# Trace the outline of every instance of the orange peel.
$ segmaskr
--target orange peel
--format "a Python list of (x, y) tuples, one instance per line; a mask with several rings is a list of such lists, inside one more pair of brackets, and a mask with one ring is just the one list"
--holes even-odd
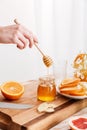
[(83, 54), (78, 54), (75, 59), (73, 63), (73, 66), (75, 70), (74, 75), (74, 77), (77, 77), (81, 79), (81, 81), (87, 81), (87, 53), (81, 53)]

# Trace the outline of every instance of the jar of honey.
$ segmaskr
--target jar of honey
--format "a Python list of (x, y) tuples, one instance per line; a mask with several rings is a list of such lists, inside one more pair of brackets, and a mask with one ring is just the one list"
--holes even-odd
[(37, 92), (37, 98), (42, 101), (51, 101), (55, 99), (56, 95), (56, 91), (55, 78), (54, 80), (53, 76), (45, 76), (40, 78), (39, 77), (39, 82)]

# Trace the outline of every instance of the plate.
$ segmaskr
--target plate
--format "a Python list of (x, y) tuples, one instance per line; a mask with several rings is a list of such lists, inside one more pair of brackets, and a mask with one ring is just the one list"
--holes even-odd
[(83, 99), (87, 98), (87, 96), (75, 96), (67, 94), (64, 94), (60, 92), (59, 88), (58, 87), (57, 92), (61, 95), (69, 98), (76, 99)]

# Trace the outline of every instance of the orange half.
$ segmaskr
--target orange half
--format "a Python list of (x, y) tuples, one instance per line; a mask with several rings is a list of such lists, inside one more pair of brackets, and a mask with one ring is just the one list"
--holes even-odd
[(24, 85), (23, 87), (20, 83), (13, 81), (8, 81), (10, 82), (6, 82), (2, 85), (1, 86), (1, 91), (3, 95), (6, 99), (12, 100), (19, 99), (22, 95), (24, 92)]

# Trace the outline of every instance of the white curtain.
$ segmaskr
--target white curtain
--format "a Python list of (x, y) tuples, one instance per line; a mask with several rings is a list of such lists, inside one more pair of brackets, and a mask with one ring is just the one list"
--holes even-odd
[[(74, 57), (80, 52), (87, 52), (87, 0), (25, 0), (13, 0), (15, 1), (10, 0), (6, 1), (7, 0), (0, 0), (0, 25), (4, 25), (13, 24), (13, 20), (15, 17), (19, 19), (20, 22), (35, 32), (39, 40), (39, 45), (38, 45), (42, 50), (44, 53), (52, 57), (55, 62), (59, 62), (59, 59), (66, 60), (71, 64), (73, 60)], [(44, 75), (46, 74), (47, 70), (42, 61), (42, 57), (38, 50), (34, 47), (31, 49), (26, 48), (25, 50), (21, 51), (17, 49), (13, 45), (11, 46), (5, 45), (1, 45), (0, 48), (0, 72), (1, 74), (0, 79), (1, 81), (8, 80), (21, 80), (21, 81), (38, 78), (39, 76)]]
[(87, 53), (87, 13), (87, 1), (85, 0), (37, 0), (39, 1), (35, 1), (35, 14), (38, 14), (38, 16), (35, 15), (36, 17), (37, 30), (39, 35), (40, 35), (42, 48), (44, 48), (45, 52), (46, 52), (53, 56), (55, 63), (60, 64), (60, 60), (65, 61), (65, 59), (68, 63), (68, 66), (67, 73), (71, 73), (72, 69), (73, 71), (72, 67), (73, 61), (76, 55), (81, 52), (85, 52)]
[[(73, 56), (81, 51), (87, 51), (87, 43), (86, 45), (87, 39), (87, 1), (85, 0), (47, 0), (37, 0), (39, 1), (35, 1), (35, 12), (37, 28), (38, 32), (40, 36), (42, 45), (47, 51), (55, 56), (55, 58), (70, 59), (72, 59)], [(37, 14), (39, 15), (36, 15)]]

